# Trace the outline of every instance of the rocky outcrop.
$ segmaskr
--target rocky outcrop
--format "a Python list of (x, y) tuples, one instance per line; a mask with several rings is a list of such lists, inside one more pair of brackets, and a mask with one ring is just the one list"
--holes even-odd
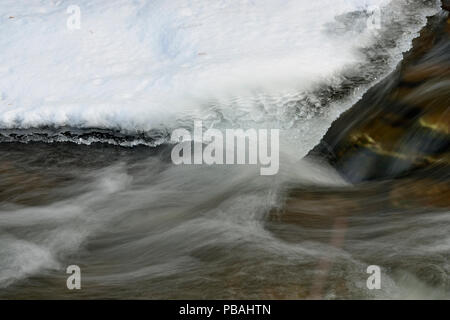
[(442, 0), (442, 8), (445, 10), (450, 11), (450, 0)]
[(309, 155), (325, 157), (347, 178), (352, 182), (397, 177), (419, 169), (423, 169), (442, 164), (450, 165), (450, 31), (447, 24), (444, 20), (435, 27), (437, 21), (433, 20), (422, 32), (421, 36), (414, 41), (414, 48), (407, 55), (396, 73), (369, 91), (361, 101), (334, 123), (320, 144)]

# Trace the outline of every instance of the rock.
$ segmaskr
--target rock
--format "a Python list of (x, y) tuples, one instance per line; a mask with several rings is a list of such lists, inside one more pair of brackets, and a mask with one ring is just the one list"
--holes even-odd
[(437, 208), (450, 208), (450, 183), (447, 181), (437, 181), (434, 179), (422, 179), (420, 180), (398, 181), (394, 186), (390, 193), (391, 202), (395, 207), (406, 208), (426, 207)]
[(445, 10), (450, 11), (450, 0), (442, 0), (442, 8)]
[(421, 117), (419, 121), (421, 126), (428, 128), (438, 133), (449, 135), (450, 133), (450, 114), (448, 111), (447, 106), (441, 106), (440, 108), (436, 108), (433, 112), (430, 112)]
[(406, 56), (397, 74), (374, 87), (350, 110), (335, 121), (320, 144), (310, 154), (311, 156), (324, 157), (349, 181), (354, 182), (397, 177), (441, 163), (448, 163), (448, 149), (450, 145), (450, 114), (448, 110), (448, 102), (450, 98), (450, 40), (446, 28), (450, 24), (444, 23), (437, 25), (431, 23), (421, 32), (421, 36), (413, 42), (413, 48)]

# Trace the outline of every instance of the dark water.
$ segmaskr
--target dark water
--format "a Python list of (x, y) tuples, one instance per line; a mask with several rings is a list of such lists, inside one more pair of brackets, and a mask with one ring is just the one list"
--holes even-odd
[[(125, 148), (101, 144), (87, 146), (68, 143), (0, 143), (0, 298), (260, 298), (265, 299), (332, 298), (450, 298), (450, 202), (448, 132), (449, 128), (450, 56), (449, 25), (442, 14), (432, 20), (413, 50), (394, 74), (368, 92), (361, 101), (335, 123), (318, 147), (306, 159), (298, 161), (283, 153), (280, 161), (280, 173), (275, 177), (262, 177), (253, 166), (173, 166), (169, 146)], [(69, 291), (66, 287), (68, 265), (79, 265), (82, 271), (82, 291)], [(368, 265), (378, 265), (382, 272), (381, 290), (367, 290)]]

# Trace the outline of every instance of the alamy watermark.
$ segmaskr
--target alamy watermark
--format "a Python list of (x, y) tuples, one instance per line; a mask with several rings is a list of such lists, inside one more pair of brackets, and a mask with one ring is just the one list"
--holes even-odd
[(193, 134), (185, 129), (178, 129), (174, 130), (171, 136), (171, 141), (177, 144), (172, 149), (171, 157), (174, 164), (178, 165), (183, 164), (230, 165), (241, 165), (245, 164), (252, 165), (260, 165), (260, 175), (274, 175), (278, 173), (279, 169), (279, 129), (227, 129), (223, 131), (216, 129), (203, 130), (203, 125), (201, 121), (195, 121), (194, 126)]
[(368, 278), (366, 282), (366, 285), (369, 290), (377, 290), (381, 289), (381, 270), (379, 266), (375, 265), (371, 265), (367, 267), (367, 274), (371, 274)]
[(81, 29), (81, 10), (79, 6), (75, 5), (71, 5), (67, 8), (66, 13), (70, 15), (67, 20), (66, 25), (69, 30), (77, 30)]
[(81, 288), (81, 270), (79, 266), (75, 265), (71, 265), (67, 267), (66, 272), (66, 273), (71, 275), (67, 278), (66, 285), (69, 290), (80, 290)]
[(369, 6), (367, 10), (369, 16), (367, 20), (367, 28), (370, 30), (380, 30), (382, 26), (381, 25), (382, 14), (381, 9), (379, 6)]

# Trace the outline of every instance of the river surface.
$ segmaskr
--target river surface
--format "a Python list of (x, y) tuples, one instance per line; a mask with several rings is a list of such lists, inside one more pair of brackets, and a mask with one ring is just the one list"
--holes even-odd
[[(289, 1), (269, 18), (266, 13), (278, 7), (266, 2), (258, 9), (246, 2), (238, 6), (236, 1), (209, 8), (200, 0), (174, 17), (162, 13), (182, 5), (183, 1), (130, 4), (116, 0), (93, 6), (87, 15), (90, 38), (75, 35), (70, 44), (83, 48), (66, 56), (56, 53), (68, 46), (61, 40), (66, 31), (54, 32), (47, 21), (57, 21), (58, 6), (49, 8), (35, 0), (26, 15), (15, 14), (7, 21), (10, 34), (0, 45), (10, 47), (0, 55), (3, 87), (0, 102), (0, 298), (5, 299), (131, 299), (450, 299), (449, 130), (450, 55), (449, 22), (435, 1), (340, 1), (330, 10), (328, 1)], [(195, 119), (215, 128), (280, 128), (280, 170), (276, 176), (261, 176), (256, 165), (173, 165), (168, 137), (173, 128), (190, 128)], [(40, 37), (55, 40), (48, 52), (37, 49), (38, 43), (25, 44), (38, 51), (24, 50), (15, 61), (14, 54), (23, 44), (13, 37), (25, 37), (40, 25)], [(68, 290), (66, 267), (74, 264), (81, 268), (82, 290)], [(361, 9), (373, 4), (386, 6), (380, 12), (383, 21), (375, 33), (365, 22), (374, 12)], [(367, 285), (369, 265), (381, 268), (381, 289), (370, 290)], [(6, 1), (8, 14), (20, 13), (20, 1)], [(113, 33), (126, 47), (104, 40)], [(65, 64), (68, 74), (80, 69), (63, 81), (60, 75)], [(289, 12), (295, 9), (307, 20), (301, 21)], [(116, 30), (105, 22), (116, 16)], [(255, 30), (267, 33), (267, 38), (260, 41)], [(21, 20), (22, 32), (10, 25)], [(243, 32), (248, 47), (239, 47)], [(161, 19), (148, 23), (147, 15)], [(217, 40), (206, 36), (216, 30)], [(147, 60), (158, 65), (143, 67)], [(126, 6), (120, 14), (114, 6)], [(314, 16), (326, 11), (320, 21)], [(104, 57), (96, 51), (106, 48)], [(70, 64), (77, 56), (79, 65)]]

